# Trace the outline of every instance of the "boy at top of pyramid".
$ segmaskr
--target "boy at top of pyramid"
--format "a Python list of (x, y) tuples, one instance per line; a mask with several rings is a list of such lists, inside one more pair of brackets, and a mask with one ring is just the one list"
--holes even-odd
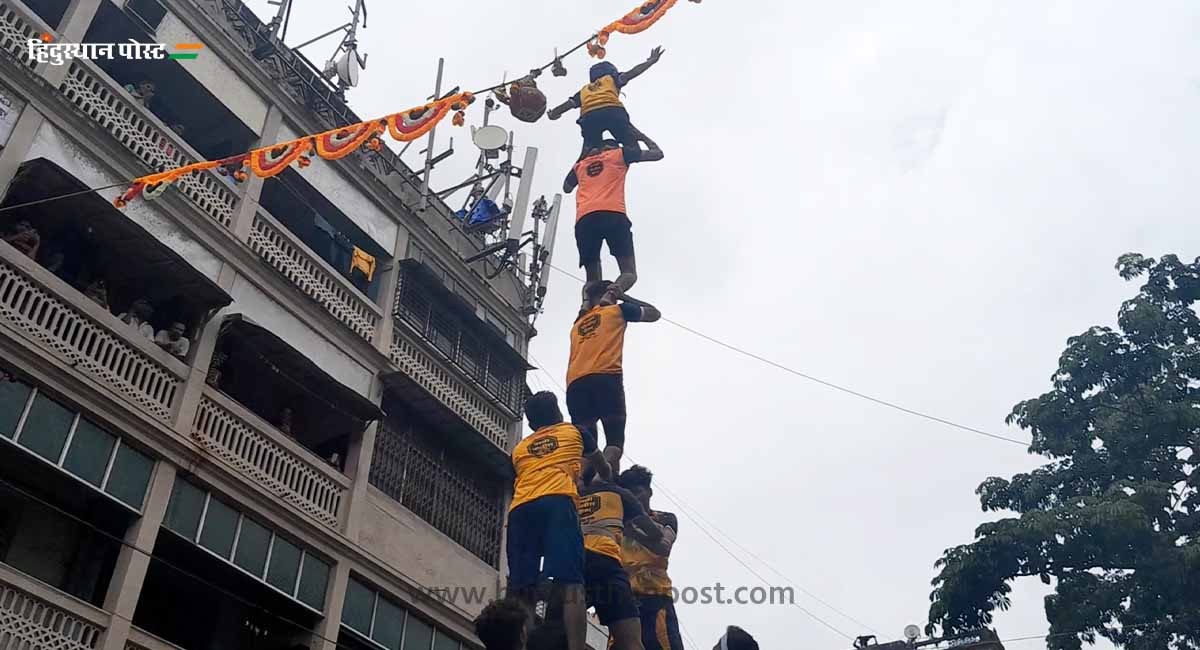
[(636, 130), (631, 126), (630, 117), (620, 99), (621, 89), (630, 81), (639, 76), (659, 61), (664, 51), (661, 46), (654, 48), (646, 61), (635, 66), (626, 72), (621, 72), (613, 63), (601, 62), (592, 66), (589, 73), (590, 81), (578, 92), (560, 105), (551, 109), (547, 114), (551, 120), (556, 120), (572, 108), (580, 108), (579, 124), (584, 142), (582, 152), (601, 147), (604, 132), (608, 131), (623, 147), (632, 152), (638, 151)]

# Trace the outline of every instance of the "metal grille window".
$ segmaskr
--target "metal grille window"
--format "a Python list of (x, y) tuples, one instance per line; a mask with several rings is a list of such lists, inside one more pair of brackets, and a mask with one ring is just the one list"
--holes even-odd
[(401, 267), (397, 290), (395, 316), (406, 323), (419, 335), (441, 352), (445, 358), (478, 384), (484, 391), (514, 412), (519, 412), (521, 403), (512, 387), (524, 381), (524, 371), (514, 365), (515, 351), (509, 354), (493, 351), (488, 346), (506, 346), (511, 349), (516, 345), (515, 334), (503, 325), (495, 315), (480, 307), (478, 313), (482, 314), (476, 324), (469, 323), (472, 317), (454, 311), (435, 297), (436, 291), (422, 285), (415, 269)]
[(124, 443), (122, 439), (106, 431), (80, 414), (44, 394), (38, 389), (19, 382), (0, 382), (0, 435), (75, 478), (104, 493), (131, 508), (140, 512), (155, 463), (152, 459)]
[(281, 537), (269, 528), (253, 520), (201, 488), (181, 479), (176, 479), (163, 525), (169, 530), (194, 543), (267, 585), (318, 612), (323, 612), (331, 565), (305, 549)]
[(350, 577), (342, 612), (342, 627), (352, 631), (375, 646), (387, 650), (461, 650), (467, 647), (461, 645), (459, 641), (442, 630), (428, 623), (358, 579)]
[(379, 429), (370, 475), (370, 483), (493, 567), (498, 567), (502, 524), (501, 497), (503, 490), (499, 480), (489, 481), (480, 477), (480, 469), (468, 461), (439, 449), (410, 426), (403, 427), (389, 422)]

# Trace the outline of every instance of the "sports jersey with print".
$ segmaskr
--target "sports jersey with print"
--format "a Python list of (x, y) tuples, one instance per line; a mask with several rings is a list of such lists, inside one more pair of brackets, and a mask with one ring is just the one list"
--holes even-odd
[(576, 499), (576, 505), (584, 537), (584, 549), (621, 561), (621, 544), (624, 537), (625, 523), (644, 515), (644, 509), (632, 494), (620, 486), (607, 482), (597, 480), (585, 487)]
[(603, 211), (627, 214), (625, 195), (625, 183), (629, 167), (624, 150), (619, 148), (605, 150), (581, 160), (574, 166), (574, 172), (578, 182), (577, 195), (577, 221), (589, 214)]
[[(626, 536), (622, 543), (622, 562), (628, 573), (633, 590), (636, 594), (654, 596), (672, 596), (672, 584), (667, 572), (669, 561), (669, 555), (660, 555), (642, 545), (631, 537)], [(650, 516), (655, 522), (671, 530), (669, 543), (673, 544), (674, 536), (678, 529), (678, 523), (675, 515), (668, 512), (651, 511)]]
[(516, 474), (514, 485), (514, 494), (510, 510), (541, 497), (553, 495), (577, 496), (576, 480), (580, 474), (583, 457), (596, 451), (596, 441), (594, 436), (583, 433), (570, 423), (560, 423), (540, 429), (517, 444), (512, 454), (512, 460)]
[(642, 314), (642, 307), (623, 303), (618, 305), (595, 307), (579, 316), (572, 327), (567, 379), (568, 386), (580, 377), (596, 374), (621, 374), (623, 370), (623, 355), (624, 337), (627, 323), (640, 321)]

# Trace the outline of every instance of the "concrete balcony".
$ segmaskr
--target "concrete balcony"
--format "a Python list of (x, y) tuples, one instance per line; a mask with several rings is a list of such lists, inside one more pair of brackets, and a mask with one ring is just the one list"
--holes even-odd
[(369, 342), (374, 340), (377, 327), (383, 317), (383, 311), (359, 291), (340, 273), (312, 251), (293, 233), (264, 211), (255, 213), (248, 244), (261, 259), (284, 276), (302, 292), (357, 334)]
[(125, 650), (182, 650), (180, 647), (142, 630), (136, 627), (131, 626), (127, 640), (125, 644)]
[(81, 378), (101, 386), (116, 396), (163, 423), (170, 424), (188, 369), (182, 362), (170, 356), (104, 309), (6, 243), (0, 240), (0, 331), (31, 346), (69, 366)]
[[(101, 635), (110, 623), (110, 616), (106, 612), (52, 588), (4, 564), (0, 564), (0, 647), (7, 649), (35, 649), (52, 648), (56, 650), (95, 650)], [(161, 650), (155, 647), (144, 650)]]
[(195, 441), (240, 474), (291, 504), (324, 525), (335, 528), (339, 525), (342, 505), (351, 486), (351, 480), (323, 460), (236, 402), (218, 391), (206, 387), (191, 431)]

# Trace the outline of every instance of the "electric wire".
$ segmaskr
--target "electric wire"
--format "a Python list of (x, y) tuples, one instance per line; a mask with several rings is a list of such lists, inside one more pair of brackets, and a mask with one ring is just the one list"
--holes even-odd
[[(663, 321), (702, 339), (736, 353), (809, 381), (826, 387), (888, 408), (964, 431), (1000, 441), (1027, 447), (1029, 442), (989, 432), (914, 409), (858, 391), (795, 369), (709, 335), (664, 316)], [(551, 263), (551, 268), (582, 283), (584, 279)]]

